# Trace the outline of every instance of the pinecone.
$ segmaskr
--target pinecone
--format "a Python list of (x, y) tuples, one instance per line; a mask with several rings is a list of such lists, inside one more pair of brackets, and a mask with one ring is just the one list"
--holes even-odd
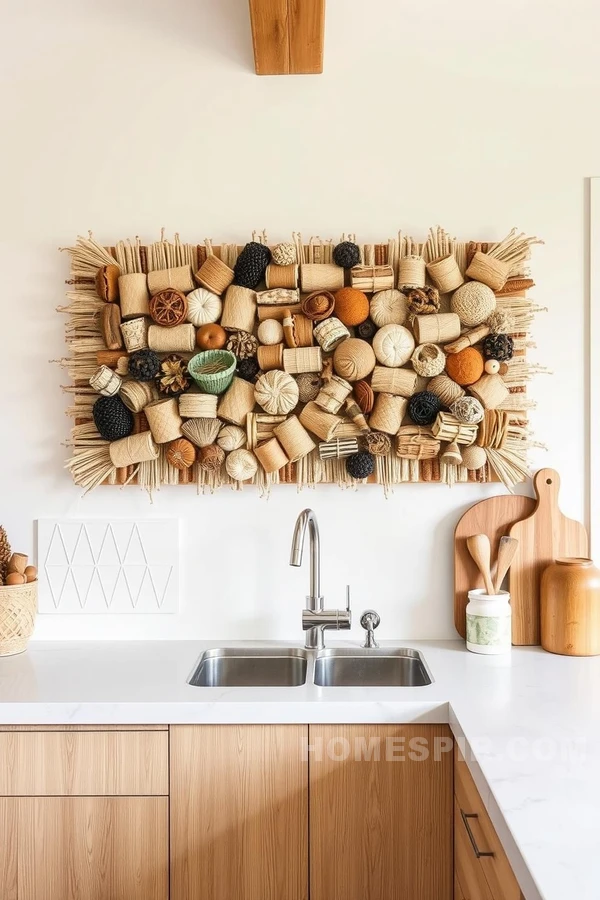
[(339, 266), (345, 268), (351, 268), (360, 263), (360, 249), (356, 243), (348, 241), (344, 241), (337, 245), (334, 249), (332, 254), (334, 263)]
[(248, 359), (256, 356), (258, 348), (258, 341), (255, 336), (245, 331), (236, 331), (229, 336), (226, 345), (226, 350), (230, 351), (240, 360)]
[(486, 337), (483, 342), (483, 352), (486, 359), (494, 359), (500, 362), (506, 362), (512, 359), (514, 351), (514, 343), (511, 335), (498, 333), (499, 334), (491, 334)]
[(158, 374), (160, 370), (160, 360), (158, 356), (154, 351), (147, 349), (143, 349), (132, 353), (129, 358), (128, 370), (130, 375), (134, 378), (140, 381), (152, 381)]
[(171, 354), (163, 359), (160, 365), (160, 371), (157, 377), (157, 386), (159, 391), (163, 394), (173, 396), (178, 396), (188, 389), (191, 383), (185, 360), (180, 356), (176, 354)]
[(271, 259), (271, 253), (268, 247), (257, 242), (252, 241), (246, 244), (239, 256), (234, 267), (234, 284), (252, 289), (256, 288), (263, 277), (267, 266)]
[(12, 553), (10, 544), (4, 527), (0, 525), (0, 585), (3, 585), (6, 578), (8, 563)]
[(132, 433), (134, 426), (134, 418), (132, 413), (125, 405), (120, 397), (100, 396), (94, 404), (92, 412), (96, 428), (104, 440), (113, 441), (127, 437)]

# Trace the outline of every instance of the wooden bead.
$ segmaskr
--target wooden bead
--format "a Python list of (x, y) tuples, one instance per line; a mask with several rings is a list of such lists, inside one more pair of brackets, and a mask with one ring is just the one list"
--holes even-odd
[(490, 359), (485, 362), (484, 368), (486, 373), (491, 375), (500, 373), (500, 363), (494, 359)]
[(25, 584), (27, 580), (25, 575), (16, 572), (12, 572), (7, 575), (5, 579), (5, 584), (8, 586), (13, 586)]
[(31, 565), (26, 567), (24, 574), (26, 578), (27, 584), (37, 580), (37, 570), (35, 566)]

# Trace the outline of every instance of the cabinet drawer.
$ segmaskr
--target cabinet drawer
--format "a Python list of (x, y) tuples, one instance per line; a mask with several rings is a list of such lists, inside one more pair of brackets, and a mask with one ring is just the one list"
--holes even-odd
[(168, 733), (163, 731), (84, 732), (0, 732), (0, 796), (137, 795), (168, 795)]
[[(455, 826), (456, 834), (463, 834), (467, 843), (466, 848), (470, 853), (474, 862), (478, 864), (486, 880), (492, 900), (522, 900), (519, 886), (474, 782), (463, 756), (455, 744), (455, 788), (456, 810)], [(464, 891), (468, 890), (459, 873), (459, 879)], [(478, 850), (486, 855), (477, 856), (473, 842)], [(468, 896), (468, 900), (476, 899)]]
[(455, 800), (454, 817), (455, 864), (455, 900), (493, 900), (483, 869), (473, 850), (470, 840), (463, 821), (458, 803)]

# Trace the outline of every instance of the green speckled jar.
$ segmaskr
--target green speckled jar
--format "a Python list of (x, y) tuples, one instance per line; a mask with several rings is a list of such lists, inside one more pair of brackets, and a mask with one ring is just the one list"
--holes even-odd
[(495, 595), (488, 595), (483, 589), (469, 590), (468, 597), (469, 601), (466, 610), (466, 641), (467, 649), (478, 654), (492, 655), (510, 653), (511, 649), (511, 617), (510, 594), (504, 590)]

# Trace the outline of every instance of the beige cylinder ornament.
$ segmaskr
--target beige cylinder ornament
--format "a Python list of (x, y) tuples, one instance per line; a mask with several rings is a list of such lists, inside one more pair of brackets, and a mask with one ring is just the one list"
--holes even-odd
[(277, 438), (273, 437), (268, 441), (257, 446), (253, 451), (267, 474), (270, 474), (279, 470), (288, 464), (289, 460)]
[(278, 288), (291, 289), (297, 288), (298, 284), (299, 269), (297, 264), (293, 264), (280, 266), (271, 263), (267, 267), (265, 274), (265, 282), (268, 289)]
[(454, 313), (440, 313), (442, 314), (420, 315), (415, 317), (413, 323), (413, 329), (418, 344), (432, 343), (437, 344), (452, 341), (459, 337), (461, 330), (461, 322), (459, 316)]
[(386, 393), (379, 393), (376, 397), (373, 411), (370, 416), (369, 423), (371, 429), (393, 435), (397, 434), (402, 424), (403, 419), (407, 409), (408, 401), (406, 398)]
[(178, 266), (180, 267), (156, 270), (148, 273), (147, 278), (147, 284), (150, 294), (153, 295), (163, 290), (170, 288), (185, 293), (192, 291), (195, 285), (192, 276), (191, 265)]
[(135, 465), (140, 463), (157, 459), (159, 454), (159, 449), (152, 436), (152, 432), (146, 431), (109, 443), (109, 452), (111, 461), (116, 468), (122, 468), (131, 465)]
[(286, 349), (283, 350), (283, 367), (285, 371), (290, 374), (295, 374), (315, 372), (320, 373), (323, 365), (321, 347), (302, 347), (304, 348)]
[(114, 396), (119, 393), (123, 382), (121, 376), (107, 366), (101, 365), (89, 380), (90, 386), (101, 395), (106, 396)]
[(337, 428), (341, 425), (343, 420), (338, 416), (326, 412), (316, 405), (315, 401), (310, 401), (302, 410), (299, 417), (300, 421), (306, 429), (323, 441), (328, 441), (332, 439)]
[(191, 324), (185, 323), (171, 327), (167, 327), (151, 324), (148, 329), (148, 347), (158, 353), (183, 352), (191, 353), (194, 352), (196, 341), (196, 328)]
[(344, 287), (344, 269), (334, 264), (317, 264), (311, 263), (301, 265), (300, 270), (300, 274), (302, 291), (306, 293), (310, 293), (323, 290), (328, 291), (334, 291)]
[(466, 272), (467, 276), (473, 280), (483, 283), (495, 291), (501, 290), (504, 286), (510, 273), (511, 268), (511, 264), (481, 252), (477, 251), (474, 255), (472, 260)]
[(319, 407), (332, 414), (337, 414), (341, 408), (342, 405), (352, 390), (352, 385), (344, 379), (334, 374), (329, 381), (325, 381), (315, 400), (315, 402)]
[(469, 386), (469, 392), (480, 401), (484, 409), (494, 409), (501, 405), (508, 397), (510, 392), (500, 375), (496, 374), (484, 374), (478, 381)]
[(422, 256), (414, 255), (403, 256), (399, 261), (398, 287), (400, 290), (412, 288), (421, 288), (425, 286), (426, 280), (426, 270), (425, 261)]
[(182, 422), (178, 409), (178, 402), (176, 398), (169, 398), (154, 401), (146, 406), (144, 410), (152, 436), (157, 444), (163, 444), (182, 436), (181, 426)]
[(241, 330), (252, 333), (254, 327), (257, 304), (256, 299), (256, 294), (253, 290), (237, 285), (231, 285), (227, 290), (224, 300), (220, 324), (225, 329)]
[(149, 315), (149, 295), (146, 275), (141, 273), (131, 273), (129, 274), (121, 275), (118, 280), (119, 285), (120, 303), (122, 318), (134, 318), (138, 316), (142, 316)]
[(147, 335), (148, 333), (148, 320), (144, 317), (138, 317), (127, 321), (123, 321), (120, 326), (125, 346), (128, 352), (134, 352), (148, 347)]
[(274, 428), (274, 433), (290, 462), (294, 462), (307, 455), (317, 446), (309, 434), (300, 422), (297, 416), (293, 415), (282, 423)]
[(267, 290), (256, 293), (256, 301), (259, 306), (282, 306), (287, 308), (297, 305), (300, 301), (299, 291), (295, 289), (277, 288)]
[(319, 323), (314, 327), (314, 337), (325, 353), (331, 352), (343, 341), (350, 337), (350, 333), (348, 329), (338, 318), (332, 316)]
[(371, 381), (371, 387), (374, 392), (382, 393), (386, 393), (407, 398), (411, 396), (415, 393), (418, 381), (418, 377), (417, 373), (409, 369), (397, 368), (392, 368), (384, 366), (376, 366), (373, 371)]
[(261, 370), (266, 371), (283, 368), (283, 359), (284, 345), (282, 343), (274, 345), (262, 345), (258, 347), (257, 354), (257, 360)]
[(464, 283), (464, 279), (457, 262), (454, 254), (450, 254), (439, 258), (427, 264), (426, 268), (429, 275), (434, 284), (438, 289), (440, 293), (448, 293), (454, 291)]
[(182, 418), (209, 418), (213, 419), (217, 417), (217, 411), (218, 395), (191, 392), (183, 393), (179, 398), (179, 411)]
[(253, 409), (255, 404), (255, 392), (254, 385), (238, 377), (234, 377), (230, 386), (226, 392), (221, 397), (218, 407), (218, 417), (223, 420), (239, 426), (245, 425), (247, 416)]
[(143, 382), (132, 380), (123, 383), (120, 393), (121, 398), (128, 409), (135, 413), (141, 412), (148, 404), (158, 399), (159, 395), (156, 386), (151, 382)]
[(234, 274), (233, 270), (214, 254), (210, 254), (195, 275), (195, 280), (210, 291), (218, 295), (223, 294), (232, 283), (234, 279)]

